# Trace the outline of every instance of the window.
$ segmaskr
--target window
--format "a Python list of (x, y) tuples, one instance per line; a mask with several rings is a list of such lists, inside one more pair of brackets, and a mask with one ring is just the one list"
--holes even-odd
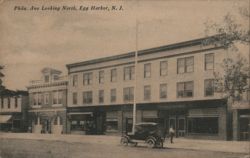
[(117, 80), (117, 70), (115, 69), (111, 69), (111, 82), (116, 82)]
[(92, 102), (92, 91), (87, 91), (83, 92), (83, 104), (91, 104)]
[(84, 73), (83, 76), (83, 85), (88, 85), (92, 84), (93, 79), (93, 75), (90, 71), (89, 73)]
[(37, 93), (37, 105), (42, 105), (42, 93)]
[(151, 76), (151, 64), (149, 63), (145, 64), (144, 65), (144, 78), (150, 78)]
[(72, 95), (73, 101), (73, 105), (77, 105), (77, 92), (73, 92)]
[(191, 134), (218, 134), (218, 128), (219, 124), (218, 121), (218, 117), (203, 117), (195, 118), (197, 117), (193, 117), (188, 119), (188, 132)]
[(177, 97), (179, 98), (188, 97), (192, 97), (193, 95), (193, 81), (189, 81), (191, 82), (181, 82), (177, 83)]
[(104, 90), (99, 90), (99, 103), (103, 103), (104, 101)]
[(72, 84), (72, 86), (76, 87), (78, 83), (78, 75), (73, 75)]
[(4, 101), (3, 103), (4, 98), (1, 98), (1, 107), (3, 110), (4, 106)]
[(166, 99), (167, 97), (167, 84), (160, 84), (160, 99)]
[(104, 71), (102, 70), (103, 71), (99, 71), (99, 83), (104, 83)]
[(134, 66), (128, 66), (130, 67), (125, 67), (124, 70), (124, 80), (133, 80), (134, 78), (134, 72), (135, 74), (134, 70)]
[(151, 86), (147, 85), (148, 86), (144, 86), (144, 100), (150, 100), (151, 98)]
[(204, 83), (205, 96), (213, 96), (214, 94), (214, 80), (212, 79), (206, 79), (204, 82)]
[(167, 61), (161, 61), (160, 64), (160, 76), (166, 76), (167, 74), (167, 70), (168, 66), (166, 65), (168, 65)]
[(45, 83), (48, 83), (49, 81), (49, 75), (45, 75), (44, 78)]
[(53, 104), (62, 104), (62, 91), (53, 91)]
[(15, 108), (19, 107), (18, 106), (18, 99), (19, 98), (15, 97)]
[(116, 102), (116, 89), (111, 89), (111, 93), (110, 91), (111, 95), (110, 93), (111, 99), (110, 97), (111, 101), (112, 102)]
[(208, 54), (205, 54), (205, 70), (213, 70), (214, 68), (214, 54), (212, 53)]
[(10, 99), (9, 97), (7, 101), (8, 101), (7, 105), (9, 110), (10, 108)]
[(45, 93), (44, 96), (44, 104), (47, 104), (45, 105), (49, 104), (49, 93)]
[(33, 100), (33, 105), (38, 105), (37, 102), (37, 98), (38, 94), (37, 93), (33, 93), (32, 102)]
[(182, 73), (193, 72), (194, 68), (194, 57), (184, 57), (186, 58), (181, 58), (177, 59), (177, 72), (178, 74)]
[(125, 102), (133, 101), (134, 99), (134, 87), (128, 87), (123, 89), (124, 99)]

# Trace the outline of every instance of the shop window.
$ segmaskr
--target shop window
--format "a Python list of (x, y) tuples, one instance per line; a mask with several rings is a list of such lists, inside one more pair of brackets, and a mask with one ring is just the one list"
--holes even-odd
[(93, 73), (91, 72), (87, 73), (84, 73), (83, 76), (83, 85), (91, 85), (93, 81)]
[(99, 71), (99, 82), (100, 84), (104, 83), (104, 71), (102, 70), (103, 71)]
[(205, 96), (213, 96), (214, 94), (214, 80), (212, 79), (206, 79), (204, 82)]
[(110, 132), (115, 131), (119, 130), (118, 129), (118, 122), (116, 118), (111, 119), (113, 118), (107, 118), (106, 121), (106, 131)]
[(127, 80), (133, 80), (134, 78), (135, 69), (134, 71), (135, 67), (134, 66), (130, 66), (128, 67), (124, 67), (124, 78), (125, 82)]
[(168, 65), (167, 61), (161, 61), (160, 64), (160, 76), (166, 76), (167, 74)]
[(177, 73), (179, 74), (183, 73), (192, 72), (194, 71), (194, 57), (192, 56), (193, 57), (189, 57), (181, 58), (177, 59)]
[(177, 83), (177, 96), (178, 98), (191, 97), (193, 96), (193, 87), (194, 89), (193, 85), (193, 81), (188, 81), (190, 82), (181, 82)]
[(200, 117), (198, 118), (189, 118), (188, 121), (188, 132), (191, 134), (218, 134), (218, 128), (219, 124), (218, 117)]
[(213, 70), (214, 68), (214, 53), (209, 53), (211, 54), (205, 54), (205, 70)]
[(111, 82), (116, 82), (117, 80), (117, 70), (115, 69), (111, 69)]
[(128, 87), (123, 89), (124, 101), (127, 102), (135, 100), (134, 99), (134, 87)]
[(83, 92), (83, 103), (86, 104), (91, 104), (93, 99), (92, 100), (93, 95), (92, 97), (92, 91), (85, 91), (87, 92)]
[(145, 64), (144, 65), (144, 78), (150, 78), (151, 76), (151, 64), (149, 63)]

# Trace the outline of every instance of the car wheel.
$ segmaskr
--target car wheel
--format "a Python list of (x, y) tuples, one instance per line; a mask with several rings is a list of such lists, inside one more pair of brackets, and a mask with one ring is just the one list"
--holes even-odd
[(129, 140), (128, 142), (128, 138), (124, 137), (122, 137), (120, 141), (121, 145), (126, 146), (128, 146)]
[(155, 142), (154, 140), (150, 138), (150, 140), (149, 138), (146, 142), (148, 147), (150, 148), (154, 148), (156, 143)]

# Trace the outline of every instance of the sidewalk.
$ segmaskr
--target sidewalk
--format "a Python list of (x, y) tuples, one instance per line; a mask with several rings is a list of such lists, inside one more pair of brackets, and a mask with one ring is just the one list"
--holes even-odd
[[(250, 143), (246, 141), (245, 142), (239, 141), (229, 141), (207, 140), (201, 140), (189, 139), (181, 138), (177, 138), (175, 139), (174, 140), (174, 144), (170, 144), (170, 141), (167, 139), (164, 145), (164, 147), (170, 148), (189, 149), (194, 150), (215, 151), (225, 152), (236, 153), (241, 153), (250, 154)], [(111, 145), (119, 145), (120, 137), (118, 136), (96, 135), (64, 135), (42, 134), (20, 133), (0, 133), (0, 139), (4, 138), (7, 139), (21, 139), (40, 140), (61, 141), (72, 143), (87, 143)]]

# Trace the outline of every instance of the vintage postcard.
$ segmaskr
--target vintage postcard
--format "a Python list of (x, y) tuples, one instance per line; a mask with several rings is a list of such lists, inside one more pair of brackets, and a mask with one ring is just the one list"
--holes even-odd
[(250, 48), (250, 23), (250, 0), (92, 0), (0, 0), (0, 158), (125, 158), (129, 157), (148, 158), (187, 158), (230, 158), (250, 158), (250, 146)]

